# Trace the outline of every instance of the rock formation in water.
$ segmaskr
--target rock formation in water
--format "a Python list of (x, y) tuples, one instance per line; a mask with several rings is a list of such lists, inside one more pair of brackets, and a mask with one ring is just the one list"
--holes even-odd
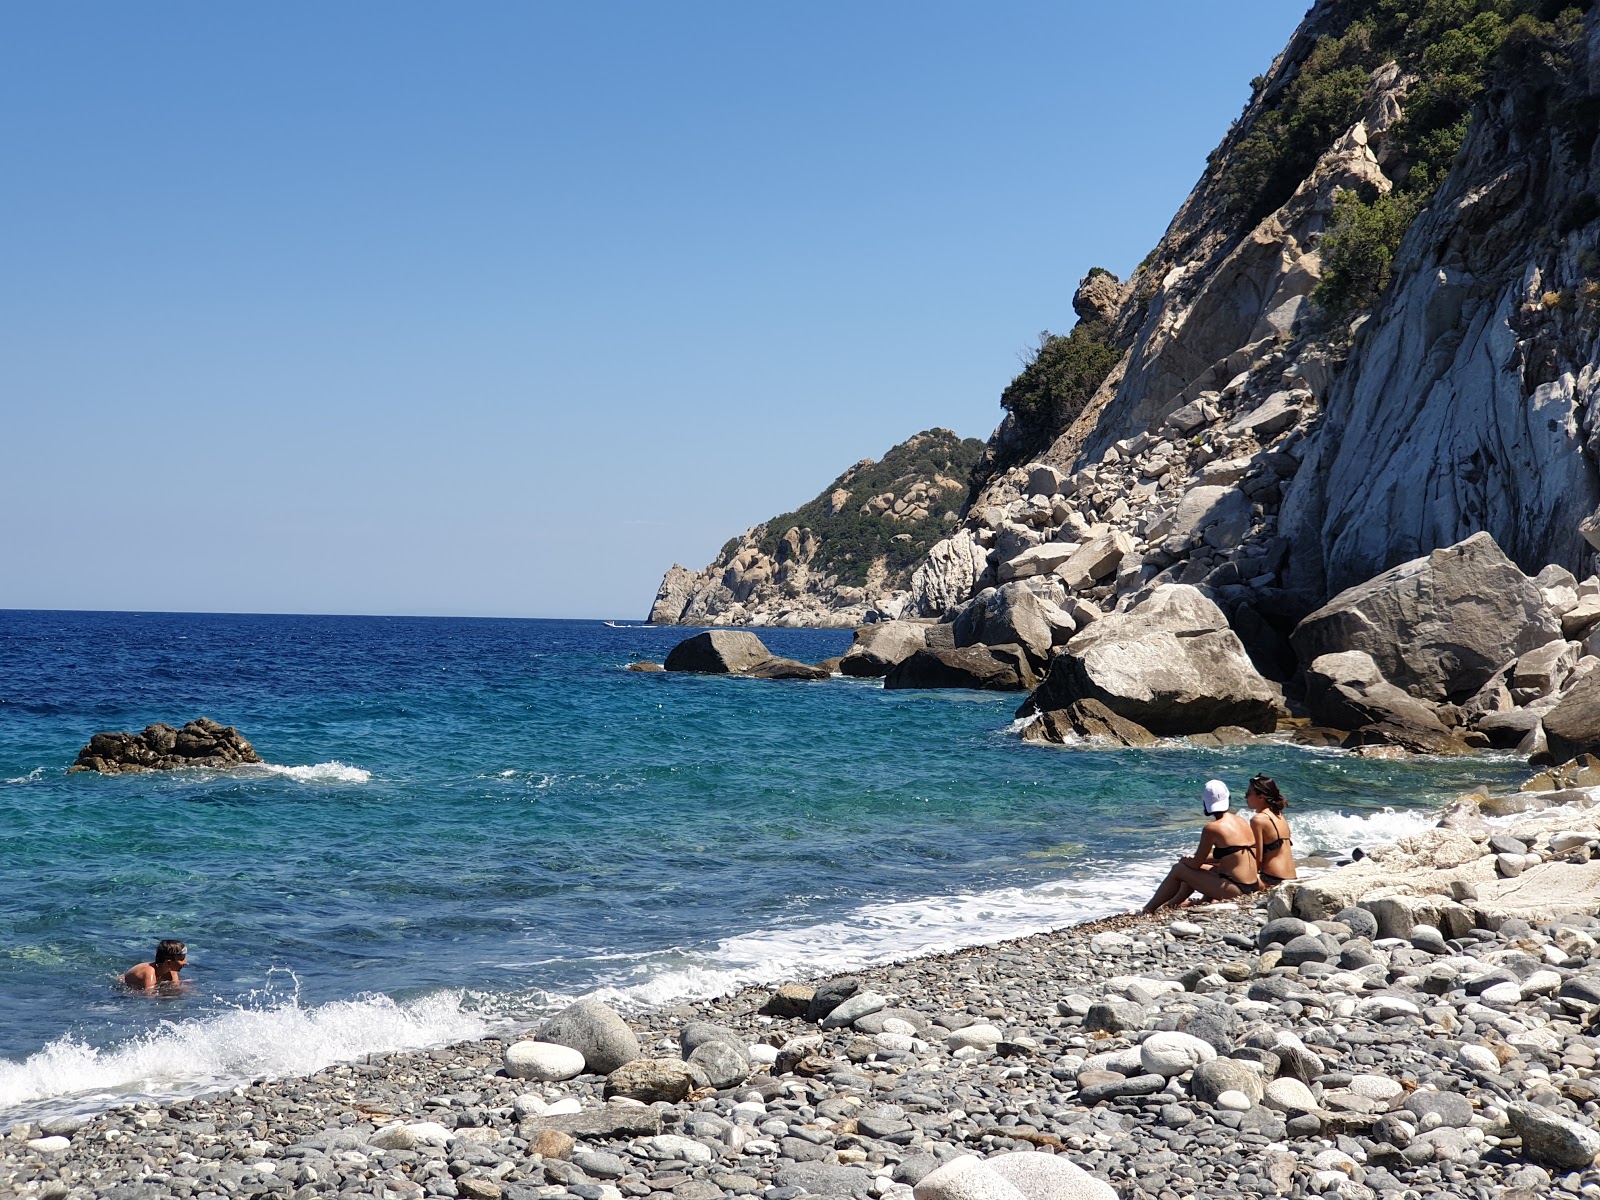
[(141, 734), (121, 732), (96, 734), (80, 752), (69, 772), (94, 771), (106, 774), (128, 773), (189, 767), (223, 769), (262, 761), (251, 745), (235, 729), (203, 717), (189, 722), (179, 730), (162, 723), (149, 724)]

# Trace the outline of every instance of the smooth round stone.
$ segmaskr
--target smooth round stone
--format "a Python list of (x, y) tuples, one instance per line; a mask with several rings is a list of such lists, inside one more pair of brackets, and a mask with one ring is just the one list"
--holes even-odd
[(1329, 1148), (1314, 1155), (1311, 1161), (1312, 1169), (1320, 1171), (1338, 1171), (1353, 1176), (1358, 1166), (1356, 1160), (1346, 1152), (1335, 1148)]
[(1243, 1092), (1236, 1090), (1230, 1089), (1218, 1094), (1214, 1106), (1225, 1111), (1240, 1112), (1248, 1112), (1253, 1106), (1251, 1099)]
[(1282, 947), (1281, 962), (1288, 966), (1297, 966), (1307, 962), (1324, 962), (1330, 957), (1328, 949), (1319, 936), (1307, 933), (1293, 938)]
[(564, 1045), (533, 1040), (513, 1042), (504, 1050), (504, 1063), (507, 1074), (513, 1078), (549, 1082), (572, 1079), (585, 1071), (585, 1059), (580, 1051)]
[(776, 1063), (779, 1052), (778, 1048), (764, 1043), (752, 1043), (747, 1046), (747, 1052), (751, 1061), (758, 1064), (771, 1065)]
[(874, 1036), (873, 1040), (875, 1044), (884, 1049), (893, 1051), (908, 1052), (914, 1051), (917, 1041), (914, 1037), (908, 1034), (896, 1033), (885, 1031)]
[(1401, 1095), (1404, 1090), (1401, 1084), (1386, 1076), (1374, 1074), (1358, 1074), (1352, 1076), (1347, 1088), (1350, 1092), (1375, 1101), (1389, 1101)]
[(1192, 922), (1177, 920), (1170, 923), (1168, 928), (1175, 936), (1186, 939), (1197, 939), (1204, 936), (1204, 928)]
[(1147, 1072), (1169, 1077), (1182, 1075), (1202, 1063), (1217, 1058), (1216, 1049), (1208, 1042), (1188, 1033), (1170, 1031), (1153, 1033), (1140, 1044), (1140, 1059), (1142, 1068)]
[(71, 1146), (70, 1138), (60, 1135), (53, 1135), (44, 1137), (32, 1139), (26, 1142), (27, 1147), (35, 1151), (46, 1153), (56, 1153), (67, 1150)]
[(1431, 954), (1448, 954), (1450, 950), (1440, 930), (1432, 925), (1418, 924), (1411, 931), (1409, 941), (1416, 948)]
[(1063, 1200), (1116, 1200), (1117, 1193), (1111, 1186), (1089, 1174), (1065, 1155), (1030, 1152), (1003, 1153), (984, 1160), (984, 1167), (1009, 1182), (1026, 1197), (1059, 1197)]
[(1493, 1006), (1509, 1006), (1519, 1003), (1522, 998), (1521, 987), (1517, 983), (1503, 982), (1492, 985), (1480, 994), (1479, 998), (1482, 1003)]
[(1492, 1050), (1485, 1046), (1474, 1044), (1463, 1044), (1457, 1052), (1457, 1059), (1466, 1068), (1476, 1073), (1487, 1074), (1499, 1073), (1501, 1066), (1499, 1058)]
[(910, 1022), (900, 1018), (888, 1018), (884, 1020), (882, 1032), (914, 1036), (917, 1032), (917, 1027)]
[(1264, 1101), (1268, 1107), (1284, 1112), (1305, 1112), (1314, 1111), (1319, 1107), (1311, 1090), (1306, 1084), (1292, 1077), (1286, 1076), (1267, 1082), (1264, 1092)]
[(1282, 917), (1269, 921), (1262, 927), (1257, 936), (1257, 946), (1263, 949), (1274, 943), (1286, 944), (1296, 938), (1309, 935), (1314, 927), (1299, 918), (1289, 917)]
[(992, 1048), (1002, 1040), (1003, 1032), (994, 1025), (986, 1023), (977, 1023), (955, 1031), (946, 1039), (948, 1047), (954, 1051), (965, 1049), (987, 1050)]
[(578, 1113), (582, 1111), (582, 1104), (576, 1097), (565, 1097), (549, 1104), (542, 1115), (547, 1116), (555, 1116)]
[(1334, 920), (1348, 927), (1354, 937), (1371, 939), (1377, 937), (1378, 927), (1376, 919), (1368, 910), (1352, 905), (1335, 914)]
[[(1419, 1118), (1419, 1126), (1423, 1128), (1436, 1128), (1441, 1125), (1453, 1128), (1463, 1128), (1470, 1124), (1473, 1113), (1471, 1102), (1466, 1096), (1453, 1092), (1418, 1090), (1407, 1097), (1404, 1107)], [(1431, 1121), (1434, 1116), (1438, 1121)]]

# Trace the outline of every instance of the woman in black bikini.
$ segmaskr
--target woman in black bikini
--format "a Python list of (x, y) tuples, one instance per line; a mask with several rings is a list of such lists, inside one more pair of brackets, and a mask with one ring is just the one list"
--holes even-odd
[(1192, 892), (1199, 892), (1206, 900), (1232, 900), (1261, 890), (1255, 853), (1256, 841), (1249, 824), (1240, 816), (1229, 811), (1229, 791), (1221, 781), (1211, 780), (1204, 786), (1203, 805), (1208, 820), (1202, 831), (1196, 855), (1179, 859), (1142, 912), (1149, 913), (1183, 902)]
[(1254, 814), (1249, 821), (1254, 837), (1259, 876), (1263, 885), (1269, 888), (1297, 877), (1288, 824), (1283, 814), (1287, 802), (1272, 778), (1257, 774), (1247, 785), (1246, 802)]

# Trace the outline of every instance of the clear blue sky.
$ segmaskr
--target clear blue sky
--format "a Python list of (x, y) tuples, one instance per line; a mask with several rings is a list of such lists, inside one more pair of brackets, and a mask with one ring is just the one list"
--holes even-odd
[(642, 617), (668, 564), (705, 565), (730, 535), (814, 496), (841, 469), (931, 425), (985, 438), (999, 419), (998, 395), (1039, 330), (1070, 328), (1074, 282), (1093, 264), (1125, 276), (1153, 245), (1305, 7), (1276, 0), (1142, 3), (367, 3), (12, 4), (0, 9), (0, 446), (0, 607)]

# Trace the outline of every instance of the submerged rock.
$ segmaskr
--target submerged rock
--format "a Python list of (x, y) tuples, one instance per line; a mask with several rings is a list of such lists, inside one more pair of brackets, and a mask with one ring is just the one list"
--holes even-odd
[(201, 717), (177, 729), (163, 723), (151, 724), (140, 734), (120, 733), (97, 733), (79, 753), (69, 772), (90, 771), (112, 774), (194, 767), (221, 769), (263, 762), (251, 745), (235, 728)]

